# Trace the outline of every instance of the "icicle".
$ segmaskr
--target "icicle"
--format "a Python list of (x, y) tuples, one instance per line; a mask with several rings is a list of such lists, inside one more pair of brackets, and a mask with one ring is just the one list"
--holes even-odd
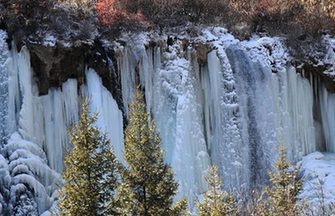
[(44, 114), (45, 141), (45, 147), (49, 162), (50, 166), (57, 171), (60, 172), (63, 170), (64, 153), (66, 149), (68, 141), (67, 127), (65, 118), (64, 101), (63, 93), (57, 89), (50, 89), (48, 95), (42, 97), (42, 102), (44, 110), (43, 114)]
[(53, 88), (49, 90), (48, 95), (42, 96), (40, 99), (42, 103), (43, 110), (44, 128), (45, 143), (44, 143), (49, 163), (52, 168), (59, 172), (63, 171), (63, 165), (64, 155), (66, 151), (70, 148), (68, 134), (68, 128), (73, 124), (78, 121), (79, 115), (79, 101), (77, 88), (77, 81), (73, 79), (70, 79), (64, 83), (62, 89), (58, 88)]
[(62, 86), (62, 90), (64, 99), (65, 117), (66, 124), (69, 126), (70, 125), (77, 122), (79, 119), (79, 110), (78, 91), (78, 84), (76, 79), (68, 79)]
[(18, 126), (17, 123), (19, 116), (18, 118), (19, 113), (17, 112), (21, 109), (20, 90), (19, 86), (18, 65), (18, 55), (16, 47), (14, 43), (12, 45), (12, 49), (10, 53), (10, 58), (9, 58), (7, 66), (8, 70), (8, 124), (9, 132), (12, 133), (16, 131)]
[(118, 64), (120, 68), (121, 77), (122, 95), (124, 106), (125, 112), (127, 116), (128, 114), (128, 105), (133, 99), (134, 90), (136, 82), (135, 78), (136, 76), (136, 70), (135, 72), (136, 65), (136, 61), (132, 58), (131, 57), (131, 51), (127, 48), (123, 48), (123, 49), (119, 51), (121, 52), (121, 56), (118, 60)]

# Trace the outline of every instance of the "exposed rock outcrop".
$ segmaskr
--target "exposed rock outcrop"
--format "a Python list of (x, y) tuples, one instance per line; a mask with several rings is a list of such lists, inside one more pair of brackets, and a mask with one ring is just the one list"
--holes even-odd
[(110, 91), (117, 102), (120, 109), (123, 110), (120, 76), (119, 76), (113, 50), (104, 49), (100, 41), (96, 41), (91, 44), (83, 43), (69, 47), (57, 44), (54, 46), (45, 46), (41, 44), (27, 44), (31, 57), (31, 63), (34, 71), (40, 94), (43, 95), (48, 93), (49, 88), (54, 87), (61, 87), (66, 80), (70, 78), (74, 78), (78, 80), (79, 84), (83, 84), (85, 81), (85, 76), (84, 72), (86, 66), (93, 68), (99, 74), (103, 81), (104, 86)]

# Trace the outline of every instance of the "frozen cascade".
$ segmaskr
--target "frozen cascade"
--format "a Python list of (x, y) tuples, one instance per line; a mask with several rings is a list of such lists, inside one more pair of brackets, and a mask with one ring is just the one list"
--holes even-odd
[(204, 106), (204, 113), (206, 121), (206, 126), (208, 133), (209, 140), (208, 141), (209, 149), (213, 162), (218, 166), (226, 187), (231, 188), (236, 185), (239, 185), (246, 182), (249, 175), (249, 171), (247, 166), (243, 166), (242, 161), (248, 161), (248, 153), (242, 142), (242, 135), (239, 129), (240, 126), (238, 101), (234, 77), (227, 56), (222, 49), (217, 52), (213, 51), (208, 54), (208, 68), (204, 67), (202, 73), (201, 81), (204, 92), (204, 97), (205, 101)]
[[(159, 92), (164, 93), (158, 96), (165, 97), (152, 102), (154, 103), (171, 98), (170, 107), (174, 108), (166, 113), (172, 113), (175, 118), (174, 128), (166, 128), (163, 122), (158, 123), (161, 127), (157, 128), (160, 132), (166, 130), (173, 130), (176, 138), (174, 143), (164, 143), (166, 152), (171, 158), (170, 162), (176, 174), (176, 178), (179, 183), (179, 198), (186, 195), (190, 201), (194, 199), (194, 194), (201, 192), (206, 188), (202, 178), (205, 174), (210, 162), (207, 150), (201, 112), (201, 105), (200, 96), (197, 91), (196, 81), (191, 64), (187, 59), (178, 57), (177, 48), (172, 48), (171, 52), (165, 52), (162, 59), (162, 66), (159, 72), (159, 79), (154, 88), (160, 88)], [(153, 115), (155, 119), (159, 122), (163, 112), (158, 109)]]
[[(40, 214), (54, 207), (54, 202), (57, 198), (57, 187), (62, 184), (60, 174), (63, 169), (64, 154), (70, 148), (67, 129), (79, 119), (79, 99), (82, 94), (90, 95), (92, 111), (99, 112), (98, 125), (108, 136), (111, 140), (117, 155), (122, 159), (123, 143), (123, 116), (111, 94), (102, 84), (101, 78), (91, 69), (87, 70), (87, 84), (81, 88), (87, 90), (78, 92), (78, 82), (74, 79), (70, 79), (63, 83), (61, 87), (50, 88), (47, 95), (39, 96), (38, 89), (33, 77), (33, 73), (30, 63), (29, 51), (24, 46), (18, 54), (14, 47), (9, 54), (7, 67), (9, 76), (8, 83), (8, 102), (9, 131), (12, 135), (8, 143), (4, 147), (4, 152), (8, 157), (9, 166), (1, 164), (1, 171), (6, 167), (11, 174), (10, 181), (5, 176), (9, 192), (7, 192), (5, 187), (0, 190), (1, 197), (0, 204), (5, 196), (13, 198), (9, 201), (12, 206), (10, 210), (13, 214), (18, 211), (24, 215), (36, 206)], [(20, 210), (22, 203), (30, 203), (26, 209)], [(5, 181), (1, 177), (0, 181)], [(14, 197), (22, 197), (17, 199)]]
[[(61, 171), (63, 164), (63, 153), (65, 149), (59, 146), (64, 145), (67, 135), (65, 122), (71, 123), (71, 121), (65, 121), (63, 113), (67, 113), (75, 119), (73, 113), (79, 108), (64, 106), (62, 91), (55, 89), (50, 89), (49, 95), (40, 97), (38, 91), (37, 86), (33, 79), (33, 73), (30, 64), (30, 57), (27, 48), (23, 47), (19, 53), (13, 48), (10, 53), (7, 67), (9, 76), (8, 93), (9, 131), (13, 134), (4, 148), (4, 153), (8, 154), (9, 164), (9, 170), (11, 175), (10, 192), (10, 206), (9, 211), (13, 214), (27, 214), (27, 212), (34, 208), (41, 213), (49, 209), (57, 197), (54, 195), (61, 184), (61, 176), (55, 171)], [(20, 205), (26, 205), (28, 202), (30, 206), (25, 207)], [(69, 83), (63, 83), (65, 88)], [(70, 92), (65, 98), (71, 96)], [(73, 91), (73, 88), (69, 87), (69, 90)], [(73, 103), (74, 99), (68, 99)], [(75, 82), (74, 89), (77, 89)]]
[[(235, 187), (245, 183), (247, 188), (251, 188), (256, 185), (263, 184), (266, 179), (266, 174), (276, 159), (276, 154), (279, 144), (287, 145), (289, 157), (295, 161), (300, 159), (305, 155), (316, 150), (314, 122), (313, 117), (313, 94), (311, 86), (308, 81), (295, 72), (294, 68), (289, 66), (285, 67), (279, 64), (276, 68), (276, 73), (272, 73), (272, 67), (263, 62), (256, 61), (251, 61), (250, 56), (242, 47), (233, 45), (226, 49), (226, 52), (233, 71), (234, 81), (237, 83), (229, 88), (236, 89), (237, 95), (235, 99), (238, 103), (237, 107), (233, 110), (234, 117), (226, 118), (229, 120), (236, 118), (238, 123), (236, 127), (239, 132), (233, 133), (220, 132), (238, 143), (230, 146), (228, 142), (223, 139), (212, 148), (224, 149), (217, 157), (213, 157), (214, 162), (220, 161), (224, 161), (227, 156), (231, 157), (235, 151), (240, 154), (239, 157), (244, 159), (243, 167), (246, 169), (243, 173), (248, 175), (244, 182), (238, 182)], [(236, 169), (236, 164), (228, 165), (234, 161), (231, 159), (219, 166), (224, 170), (230, 169)], [(223, 130), (227, 130), (227, 125), (223, 122)], [(224, 69), (223, 74), (229, 73), (229, 69)], [(230, 94), (224, 94), (223, 98), (227, 98)], [(210, 71), (213, 66), (209, 66)], [(211, 59), (211, 53), (208, 58)], [(232, 174), (232, 171), (226, 173)], [(226, 177), (225, 171), (223, 176)]]
[(87, 85), (86, 88), (87, 93), (90, 98), (90, 108), (93, 113), (98, 113), (97, 125), (102, 131), (102, 132), (106, 133), (111, 142), (114, 151), (118, 158), (123, 162), (123, 119), (122, 112), (120, 111), (116, 102), (113, 98), (110, 92), (102, 85), (102, 81), (96, 72), (92, 69), (88, 69), (86, 72)]
[[(67, 129), (79, 119), (79, 97), (81, 93), (78, 92), (78, 85), (76, 79), (70, 79), (64, 83), (61, 88), (51, 88), (46, 96), (38, 96), (38, 92), (37, 87), (32, 78), (32, 70), (30, 66), (30, 59), (28, 50), (24, 47), (19, 54), (13, 48), (12, 59), (10, 66), (12, 79), (20, 81), (20, 89), (17, 89), (16, 85), (11, 85), (10, 92), (12, 92), (11, 103), (16, 109), (20, 110), (19, 125), (19, 130), (24, 139), (29, 140), (39, 145), (45, 149), (49, 166), (58, 172), (63, 171), (63, 165), (64, 153), (69, 147), (69, 142), (67, 133)], [(122, 114), (112, 96), (102, 84), (101, 78), (90, 68), (87, 72), (87, 85), (86, 89), (91, 97), (93, 110), (99, 112), (100, 116), (97, 124), (107, 133), (111, 140), (118, 156), (122, 159), (123, 143), (123, 123)], [(22, 98), (22, 110), (17, 104), (17, 98)], [(12, 122), (16, 122), (16, 115), (12, 114)]]
[(63, 169), (63, 165), (64, 155), (65, 151), (69, 149), (69, 142), (67, 130), (70, 126), (78, 120), (79, 107), (78, 103), (77, 82), (76, 80), (69, 80), (62, 85), (63, 90), (55, 88), (50, 89), (47, 95), (40, 97), (41, 103), (41, 111), (43, 114), (43, 118), (42, 125), (44, 125), (44, 134), (45, 140), (43, 140), (45, 150), (48, 157), (48, 161), (51, 168), (55, 169), (57, 172), (61, 172)]
[(78, 119), (78, 103), (77, 80), (69, 80), (61, 87), (68, 93), (64, 94), (60, 88), (50, 88), (48, 95), (43, 96), (39, 96), (38, 88), (33, 79), (33, 72), (30, 63), (30, 58), (28, 49), (23, 47), (18, 54), (15, 48), (11, 50), (11, 59), (8, 67), (10, 72), (9, 99), (9, 113), (11, 133), (18, 130), (24, 139), (37, 144), (42, 148), (46, 150), (49, 166), (56, 171), (61, 172), (63, 168), (64, 153), (68, 147), (68, 141), (67, 128)]
[[(247, 48), (248, 57), (252, 60), (255, 70), (256, 83), (255, 87), (259, 89), (254, 98), (256, 102), (256, 110), (260, 110), (257, 115), (257, 125), (262, 124), (266, 122), (267, 126), (265, 125), (258, 127), (262, 138), (267, 145), (260, 144), (268, 149), (264, 151), (264, 156), (271, 154), (270, 152), (275, 152), (280, 144), (286, 145), (290, 159), (294, 161), (300, 160), (301, 157), (316, 150), (316, 137), (313, 107), (314, 102), (312, 85), (304, 78), (296, 72), (295, 68), (290, 65), (290, 58), (280, 39), (276, 38), (270, 38), (264, 37), (255, 42), (252, 41), (243, 45)], [(266, 158), (274, 160), (277, 156), (273, 154)], [(275, 124), (271, 123), (271, 119), (275, 119)]]
[[(177, 199), (187, 196), (192, 203), (195, 194), (205, 190), (205, 185), (203, 177), (207, 171), (210, 161), (207, 151), (203, 124), (200, 92), (197, 88), (197, 80), (191, 62), (187, 59), (183, 58), (178, 46), (172, 47), (161, 56), (162, 52), (160, 47), (149, 48), (145, 50), (143, 45), (136, 48), (141, 50), (124, 51), (124, 53), (137, 53), (136, 57), (141, 54), (140, 60), (133, 59), (131, 62), (134, 69), (138, 63), (139, 81), (145, 90), (145, 97), (147, 105), (147, 109), (155, 119), (166, 155), (166, 161), (171, 164), (176, 175), (176, 178), (179, 184), (179, 192), (176, 198)], [(122, 71), (129, 68), (121, 67), (121, 76), (135, 77), (135, 70), (129, 71)], [(123, 56), (122, 62), (125, 62), (129, 56)], [(123, 94), (123, 97), (130, 98), (129, 96)], [(129, 88), (129, 86), (122, 86), (122, 88)], [(121, 79), (128, 79), (126, 77)]]
[(286, 73), (278, 73), (279, 77), (275, 80), (279, 83), (275, 84), (279, 90), (279, 97), (272, 97), (280, 100), (276, 103), (280, 105), (277, 109), (276, 118), (279, 122), (277, 131), (278, 131), (277, 139), (279, 143), (287, 146), (288, 156), (294, 161), (300, 160), (303, 156), (316, 150), (316, 139), (313, 115), (313, 91), (310, 84), (307, 79), (302, 78), (300, 74), (297, 74), (293, 67), (288, 67)]
[[(257, 185), (266, 183), (267, 173), (276, 159), (279, 144), (287, 145), (289, 158), (297, 162), (303, 156), (316, 150), (316, 138), (313, 115), (313, 90), (308, 80), (303, 78), (288, 63), (287, 53), (278, 39), (261, 38), (258, 42), (240, 43), (229, 45), (214, 43), (217, 49), (209, 53), (206, 65), (199, 66), (196, 59), (196, 55), (192, 55), (192, 47), (183, 52), (178, 42), (164, 51), (158, 46), (146, 48), (137, 46), (135, 51), (130, 48), (123, 48), (120, 62), (127, 62), (127, 67), (121, 66), (121, 74), (128, 83), (132, 83), (133, 87), (122, 86), (124, 92), (130, 93), (134, 86), (140, 83), (144, 90), (147, 108), (156, 121), (166, 155), (166, 159), (173, 167), (180, 185), (180, 194), (190, 197), (196, 192), (200, 192), (205, 188), (201, 179), (209, 164), (208, 153), (213, 163), (218, 165), (223, 178), (224, 184), (229, 190), (248, 190)], [(273, 49), (272, 53), (268, 51), (269, 46)], [(131, 96), (122, 95), (130, 100)]]
[[(304, 155), (321, 149), (320, 145), (325, 145), (324, 150), (335, 152), (335, 94), (329, 93), (319, 80), (307, 80), (291, 66), (287, 52), (279, 40), (275, 38), (262, 38), (245, 42), (233, 41), (229, 35), (220, 35), (214, 29), (211, 41), (214, 49), (208, 53), (207, 63), (199, 64), (195, 50), (191, 46), (184, 48), (181, 40), (176, 40), (174, 45), (165, 47), (162, 42), (154, 46), (145, 46), (146, 42), (141, 35), (139, 40), (134, 39), (129, 45), (118, 49), (118, 71), (121, 76), (122, 96), (126, 116), (128, 104), (132, 101), (134, 90), (138, 84), (144, 90), (147, 110), (155, 120), (166, 155), (166, 161), (172, 165), (179, 185), (179, 193), (176, 199), (187, 196), (192, 203), (195, 194), (203, 192), (206, 188), (203, 178), (211, 162), (218, 165), (225, 185), (229, 190), (240, 189), (247, 190), (266, 181), (266, 174), (276, 159), (278, 146), (282, 144), (287, 146), (289, 158), (295, 161), (300, 160)], [(21, 205), (28, 202), (32, 206), (37, 206), (40, 214), (55, 207), (57, 196), (56, 185), (62, 184), (59, 173), (63, 170), (64, 152), (70, 147), (66, 129), (79, 119), (79, 99), (82, 94), (91, 98), (90, 111), (99, 113), (97, 124), (108, 136), (118, 157), (122, 160), (123, 144), (123, 116), (111, 94), (103, 85), (100, 76), (92, 69), (86, 68), (86, 84), (80, 87), (75, 79), (68, 79), (62, 86), (50, 88), (47, 95), (40, 96), (33, 75), (29, 53), (25, 46), (18, 53), (13, 43), (13, 49), (8, 52), (4, 33), (0, 31), (0, 106), (4, 106), (0, 114), (0, 136), (9, 138), (7, 145), (2, 142), (3, 150), (0, 159), (0, 185), (6, 185), (0, 188), (0, 209), (8, 209), (12, 212)], [(320, 119), (316, 119), (312, 107), (320, 109)], [(18, 200), (20, 194), (25, 195), (23, 200)], [(12, 197), (8, 205), (3, 201)]]
[(18, 71), (18, 53), (14, 43), (12, 45), (13, 47), (10, 53), (7, 66), (8, 72), (8, 124), (9, 132), (12, 133), (18, 129), (17, 123), (19, 118), (19, 111), (21, 108), (20, 89)]

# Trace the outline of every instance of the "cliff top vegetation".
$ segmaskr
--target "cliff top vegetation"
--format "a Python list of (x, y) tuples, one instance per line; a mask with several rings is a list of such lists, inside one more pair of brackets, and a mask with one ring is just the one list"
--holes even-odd
[(11, 37), (15, 37), (17, 41), (26, 40), (37, 40), (44, 37), (51, 32), (59, 38), (68, 41), (84, 40), (105, 37), (109, 39), (116, 37), (123, 31), (132, 31), (158, 29), (162, 29), (170, 27), (185, 26), (186, 23), (224, 26), (236, 36), (244, 39), (249, 37), (253, 33), (259, 33), (272, 36), (277, 35), (285, 35), (291, 41), (320, 38), (321, 34), (335, 34), (335, 2), (331, 0), (33, 0), (1, 0), (0, 5), (0, 28), (6, 29)]

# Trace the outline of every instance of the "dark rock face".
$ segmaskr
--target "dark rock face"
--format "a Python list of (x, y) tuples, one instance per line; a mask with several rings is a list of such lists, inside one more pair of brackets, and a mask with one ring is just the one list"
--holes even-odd
[(194, 45), (196, 51), (198, 63), (201, 65), (203, 65), (207, 63), (207, 57), (208, 53), (212, 51), (214, 49), (208, 44), (206, 44), (198, 43)]
[(38, 85), (40, 94), (42, 95), (47, 94), (50, 87), (60, 87), (67, 79), (72, 78), (76, 78), (82, 83), (84, 79), (85, 55), (86, 50), (81, 47), (57, 47), (59, 46), (51, 47), (47, 47), (40, 45), (28, 45), (31, 57), (31, 63), (34, 70)]
[(86, 57), (85, 63), (86, 63), (88, 67), (92, 68), (99, 74), (102, 79), (103, 84), (111, 93), (116, 101), (118, 105), (120, 110), (124, 110), (123, 107), (122, 93), (121, 80), (121, 75), (117, 63), (116, 55), (113, 49), (104, 48), (100, 41), (96, 40), (93, 46), (89, 47)]
[(304, 76), (308, 78), (311, 76), (314, 77), (318, 77), (322, 80), (320, 81), (325, 84), (325, 86), (329, 92), (334, 93), (335, 93), (335, 78), (331, 76), (324, 73), (330, 67), (334, 67), (331, 65), (319, 65), (317, 66), (306, 63), (302, 65), (302, 67), (297, 69), (297, 72), (302, 73), (300, 72), (304, 72)]
[(70, 78), (74, 78), (78, 80), (79, 84), (83, 84), (85, 81), (85, 66), (93, 68), (100, 76), (102, 78), (103, 84), (112, 94), (118, 104), (119, 108), (123, 110), (122, 94), (121, 87), (121, 80), (120, 75), (117, 69), (117, 62), (114, 56), (114, 51), (105, 49), (99, 41), (96, 41), (92, 44), (82, 44), (70, 47), (65, 47), (60, 45), (52, 46), (45, 46), (41, 44), (27, 44), (31, 57), (31, 64), (33, 68), (36, 81), (38, 85), (40, 96), (48, 93), (49, 88), (54, 87), (61, 87), (66, 80)]

